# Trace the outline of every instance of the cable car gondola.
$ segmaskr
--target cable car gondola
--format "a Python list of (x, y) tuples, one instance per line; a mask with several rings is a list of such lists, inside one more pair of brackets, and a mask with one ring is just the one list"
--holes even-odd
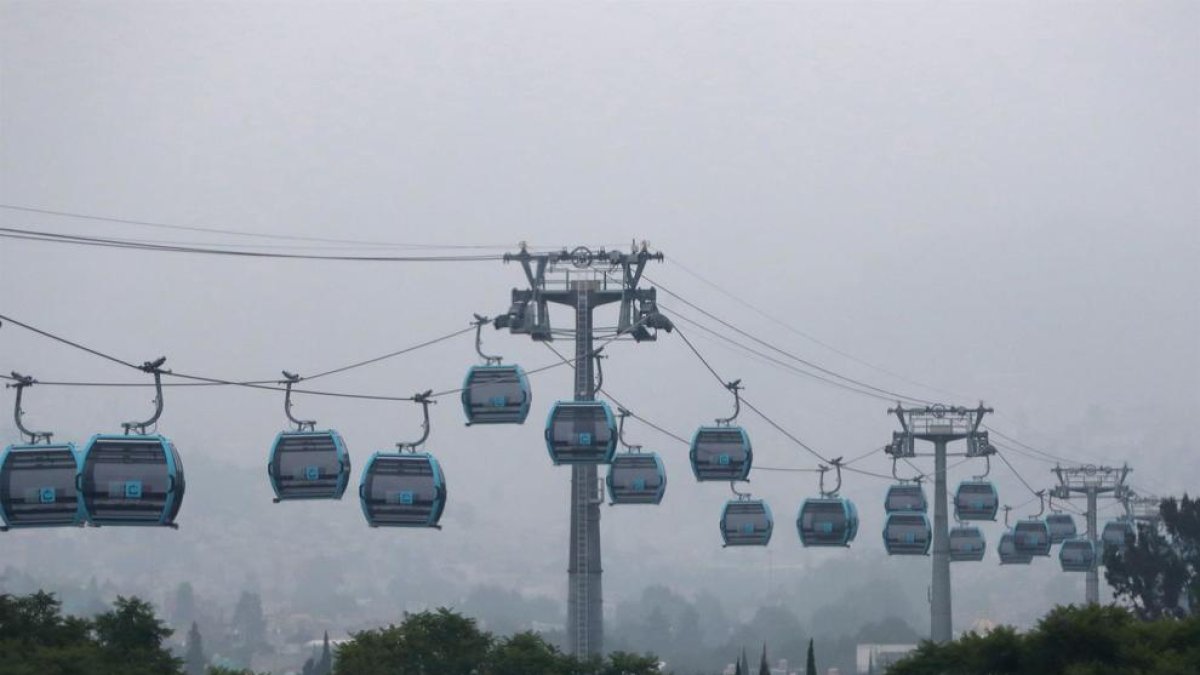
[(1032, 556), (1019, 552), (1016, 548), (1014, 535), (1011, 531), (1007, 531), (1001, 537), (997, 549), (1001, 565), (1026, 565), (1030, 564), (1032, 560)]
[(977, 480), (962, 481), (957, 488), (954, 499), (955, 515), (956, 519), (964, 521), (995, 521), (1000, 503), (995, 485), (989, 481)]
[(83, 519), (79, 506), (76, 480), (79, 470), (78, 456), (73, 444), (35, 444), (31, 445), (8, 445), (0, 456), (0, 515), (4, 526), (0, 530), (14, 528), (82, 525)]
[(1062, 513), (1051, 513), (1046, 516), (1045, 520), (1049, 531), (1050, 541), (1052, 545), (1060, 544), (1075, 537), (1077, 533), (1076, 525), (1073, 518), (1070, 514)]
[(606, 478), (606, 484), (611, 504), (658, 504), (662, 501), (666, 486), (666, 477), (663, 463), (656, 452), (631, 452), (617, 454), (613, 459)]
[(735, 396), (735, 410), (732, 416), (716, 420), (716, 426), (702, 426), (695, 433), (690, 444), (689, 459), (696, 481), (743, 481), (747, 479), (752, 466), (753, 454), (749, 436), (742, 427), (733, 425), (740, 411), (740, 380), (724, 385)]
[(632, 446), (625, 443), (623, 433), (624, 421), (631, 413), (621, 407), (619, 414), (618, 438), (629, 451), (616, 454), (612, 461), (605, 481), (611, 504), (659, 504), (663, 498), (666, 486), (665, 468), (658, 454), (653, 452), (642, 452), (641, 446), (636, 445)]
[(923, 513), (927, 511), (927, 500), (922, 486), (918, 483), (907, 483), (890, 484), (885, 499), (885, 509), (886, 513), (901, 512), (919, 512)]
[(1095, 567), (1098, 559), (1096, 546), (1091, 540), (1081, 537), (1075, 537), (1063, 542), (1059, 552), (1060, 564), (1064, 572), (1087, 572)]
[(275, 497), (274, 501), (313, 499), (341, 499), (349, 481), (351, 465), (346, 446), (340, 434), (333, 429), (315, 430), (315, 421), (297, 419), (292, 415), (290, 397), (293, 384), (302, 378), (285, 371), (285, 413), (297, 429), (280, 432), (272, 445), (268, 463), (268, 474)]
[(916, 511), (908, 512), (893, 512), (888, 514), (883, 532), (885, 547), (889, 555), (928, 555), (932, 540), (932, 532), (928, 519), (924, 513)]
[(725, 547), (738, 546), (765, 546), (769, 543), (773, 530), (773, 517), (769, 507), (764, 500), (749, 499), (749, 495), (739, 495), (738, 499), (728, 501), (723, 508), (720, 524), (722, 537)]
[(471, 366), (466, 376), (461, 394), (461, 401), (468, 425), (481, 424), (523, 424), (529, 412), (531, 403), (531, 388), (524, 370), (518, 365), (502, 365), (500, 357), (488, 355), (482, 352), (481, 330), (488, 319), (475, 314), (476, 338), (476, 351), (486, 362), (482, 365)]
[(973, 526), (956, 526), (950, 530), (949, 535), (950, 562), (975, 562), (983, 560), (986, 549), (986, 541), (980, 529)]
[(1042, 517), (1045, 510), (1045, 491), (1038, 491), (1036, 495), (1040, 505), (1039, 511), (1035, 516), (1018, 521), (1012, 529), (1014, 537), (1014, 545), (1018, 553), (1040, 557), (1050, 556), (1051, 543), (1050, 532), (1047, 523)]
[(124, 435), (97, 434), (89, 440), (81, 456), (81, 471), (76, 484), (88, 521), (95, 526), (159, 526), (176, 527), (175, 520), (181, 507), (186, 487), (183, 465), (174, 444), (165, 436), (146, 433), (148, 427), (156, 423), (163, 410), (163, 397), (161, 385), (161, 367), (166, 358), (143, 364), (140, 369), (154, 375), (156, 390), (156, 411), (148, 421), (123, 423)]
[(610, 463), (615, 453), (617, 442), (617, 430), (613, 415), (608, 405), (601, 401), (559, 401), (554, 404), (548, 417), (545, 436), (548, 451), (554, 464), (603, 464)]
[(1129, 544), (1136, 540), (1136, 529), (1130, 520), (1122, 518), (1107, 522), (1102, 531), (1100, 539), (1106, 549), (1123, 550)]
[(79, 459), (73, 444), (52, 444), (52, 432), (30, 431), (23, 426), (21, 404), (23, 389), (35, 383), (33, 378), (13, 372), (14, 383), (7, 386), (17, 389), (13, 417), (20, 433), (29, 437), (28, 443), (20, 443), (7, 446), (0, 454), (0, 531), (17, 528), (64, 526), (75, 526), (83, 524), (84, 518), (79, 505), (76, 479), (79, 472)]
[(429, 422), (428, 407), (433, 401), (429, 400), (430, 391), (414, 396), (414, 401), (422, 404), (424, 413), (423, 434), (417, 442), (398, 444), (399, 452), (380, 451), (372, 455), (363, 470), (359, 487), (360, 504), (365, 518), (371, 527), (424, 527), (440, 529), (439, 523), (447, 501), (446, 482), (439, 463), (429, 452), (415, 452), (429, 436)]
[(848, 499), (838, 497), (837, 493), (841, 485), (840, 458), (833, 462), (838, 472), (838, 485), (834, 490), (826, 492), (823, 487), (823, 477), (828, 468), (822, 464), (820, 477), (821, 485), (819, 498), (808, 498), (803, 501), (797, 517), (797, 528), (803, 547), (813, 547), (848, 546), (856, 537), (859, 524), (857, 511), (853, 503)]
[(1014, 542), (1017, 552), (1027, 555), (1042, 557), (1049, 556), (1051, 547), (1049, 528), (1044, 520), (1040, 518), (1027, 518), (1017, 522), (1013, 529)]
[(735, 426), (699, 428), (692, 439), (689, 457), (693, 471), (697, 481), (742, 481), (747, 479), (752, 465), (753, 452), (748, 435), (742, 427)]
[(807, 498), (802, 504), (797, 520), (797, 526), (802, 544), (806, 547), (829, 546), (848, 546), (856, 537), (858, 525), (858, 516), (854, 504), (846, 498), (830, 497), (832, 498)]

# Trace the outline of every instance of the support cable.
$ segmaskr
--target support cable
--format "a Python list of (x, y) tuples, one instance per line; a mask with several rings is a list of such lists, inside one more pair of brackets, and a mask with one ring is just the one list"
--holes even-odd
[(933, 404), (933, 401), (913, 396), (908, 396), (886, 389), (874, 386), (868, 383), (844, 375), (803, 358), (755, 336), (727, 321), (711, 313), (656, 282), (647, 275), (647, 281), (651, 282), (659, 289), (707, 317), (719, 323), (729, 329), (771, 350), (825, 374), (861, 387), (877, 392), (891, 400), (898, 398), (912, 402), (927, 404)]
[(18, 228), (0, 227), (0, 238), (107, 248), (118, 248), (147, 251), (200, 254), (253, 258), (353, 262), (491, 262), (503, 260), (503, 256), (494, 254), (458, 255), (369, 256), (365, 255), (325, 255), (256, 251), (208, 246), (196, 246), (160, 244), (115, 238), (92, 237)]
[[(823, 464), (828, 464), (832, 461), (825, 457), (806, 443), (784, 428), (764, 413), (751, 402), (743, 397), (740, 403), (755, 413), (780, 433), (815, 457)], [(685, 334), (676, 326), (675, 332), (703, 365), (724, 388), (727, 383)], [(891, 477), (887, 475), (850, 467), (844, 465), (845, 470), (864, 475), (883, 479), (891, 481)]]
[[(817, 380), (850, 392), (885, 401), (896, 401), (895, 397), (881, 394), (861, 388), (805, 370), (787, 362), (771, 356), (739, 342), (679, 313), (678, 310), (669, 309), (660, 304), (660, 308), (669, 311), (674, 317), (691, 325), (700, 330), (768, 362), (786, 369), (790, 372), (798, 375)], [(904, 399), (910, 403), (922, 403), (914, 399)]]
[(11, 204), (0, 204), (0, 209), (94, 221), (170, 230), (229, 235), (254, 238), (363, 246), (423, 249), (508, 249), (510, 245), (455, 245), (415, 244), (380, 241), (340, 239), (295, 235), (263, 233), (240, 230), (178, 225), (160, 222), (101, 216), (69, 211), (40, 208)]
[(684, 272), (729, 298), (779, 326), (811, 342), (851, 361), (867, 368), (887, 375), (912, 385), (947, 395), (955, 399), (968, 399), (973, 398), (912, 379), (901, 374), (871, 363), (853, 355), (813, 336), (774, 316), (750, 302), (734, 294), (722, 285), (707, 279), (672, 256), (672, 262)]

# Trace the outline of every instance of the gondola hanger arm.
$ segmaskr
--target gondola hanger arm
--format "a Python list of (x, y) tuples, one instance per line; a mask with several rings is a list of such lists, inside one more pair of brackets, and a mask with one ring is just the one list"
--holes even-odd
[(42, 439), (49, 445), (53, 436), (53, 432), (29, 430), (25, 427), (22, 420), (24, 413), (22, 409), (22, 397), (24, 389), (38, 382), (31, 376), (24, 376), (14, 371), (11, 374), (15, 381), (6, 385), (6, 388), (15, 388), (16, 392), (14, 408), (14, 421), (20, 433), (29, 437), (30, 444), (36, 444)]
[(748, 501), (752, 497), (751, 493), (740, 492), (736, 487), (736, 481), (730, 481), (730, 488), (732, 493), (737, 497), (738, 501)]
[(293, 385), (303, 379), (298, 375), (285, 370), (281, 372), (285, 379), (279, 383), (285, 384), (285, 400), (284, 404), (286, 417), (296, 426), (298, 431), (315, 431), (316, 420), (302, 420), (295, 417), (292, 413), (292, 404), (291, 397)]
[(744, 388), (741, 384), (741, 380), (739, 379), (724, 384), (725, 388), (733, 394), (735, 403), (733, 414), (729, 417), (716, 419), (717, 426), (727, 426), (733, 423), (739, 415), (741, 406), (740, 393)]
[(500, 365), (503, 359), (499, 356), (495, 356), (487, 354), (482, 351), (482, 327), (493, 321), (488, 317), (475, 313), (473, 323), (476, 329), (475, 348), (480, 357), (485, 360), (485, 365)]
[(633, 415), (630, 411), (622, 407), (618, 407), (618, 440), (625, 448), (631, 452), (641, 452), (642, 445), (631, 445), (625, 440), (624, 431), (625, 419)]
[(419, 439), (413, 442), (405, 442), (397, 443), (397, 447), (402, 451), (406, 449), (411, 452), (415, 452), (417, 448), (424, 444), (430, 433), (430, 425), (429, 406), (438, 402), (431, 398), (433, 391), (428, 389), (427, 391), (416, 394), (412, 397), (412, 401), (422, 405), (423, 419), (422, 426), (422, 434)]
[(142, 372), (153, 374), (156, 394), (154, 399), (155, 410), (151, 418), (143, 422), (126, 422), (121, 424), (127, 436), (135, 429), (139, 435), (145, 435), (147, 428), (155, 424), (161, 416), (164, 406), (161, 378), (163, 373), (170, 373), (170, 371), (161, 369), (166, 360), (166, 356), (150, 361), (144, 362), (139, 368)]

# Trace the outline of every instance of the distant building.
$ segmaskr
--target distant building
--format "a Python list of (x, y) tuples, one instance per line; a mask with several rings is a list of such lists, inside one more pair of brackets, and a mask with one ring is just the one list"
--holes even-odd
[(886, 672), (887, 668), (917, 648), (916, 644), (879, 644), (868, 643), (857, 645), (856, 658), (856, 670), (859, 675), (866, 675), (873, 661), (876, 674)]

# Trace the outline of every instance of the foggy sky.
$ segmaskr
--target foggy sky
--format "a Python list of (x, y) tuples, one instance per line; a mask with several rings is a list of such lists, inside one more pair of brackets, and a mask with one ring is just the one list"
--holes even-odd
[[(1176, 495), (1200, 480), (1193, 425), (1200, 398), (1200, 10), (1195, 3), (847, 3), (479, 4), (2, 2), (0, 6), (0, 203), (252, 232), (448, 245), (620, 245), (643, 238), (667, 255), (650, 277), (749, 331), (823, 365), (882, 387), (953, 403), (994, 405), (996, 427), (1051, 452), (1087, 461), (1131, 462), (1135, 487)], [(167, 355), (169, 368), (221, 377), (265, 380), (283, 369), (313, 373), (432, 338), (505, 310), (520, 269), (499, 263), (385, 264), (245, 260), (78, 248), (5, 240), (0, 242), (0, 311), (134, 362)], [(523, 428), (465, 429), (455, 400), (436, 405), (429, 447), (443, 462), (452, 494), (441, 533), (367, 530), (355, 502), (272, 506), (263, 469), (269, 442), (285, 422), (279, 394), (229, 389), (169, 390), (161, 426), (189, 462), (247, 472), (257, 508), (219, 518), (280, 533), (253, 562), (254, 583), (269, 584), (275, 555), (326, 557), (365, 580), (398, 573), (388, 561), (448, 566), (466, 583), (492, 582), (561, 598), (565, 590), (568, 471), (549, 465), (540, 428), (550, 401), (571, 396), (570, 370), (562, 367), (534, 377), (534, 411)], [(803, 551), (794, 532), (795, 508), (817, 489), (811, 474), (754, 473), (750, 487), (773, 504), (778, 524), (770, 551), (721, 551), (716, 522), (728, 489), (692, 481), (684, 446), (633, 423), (629, 434), (664, 456), (671, 481), (660, 509), (604, 508), (607, 607), (656, 581), (678, 584), (675, 567), (750, 574), (756, 603), (821, 564), (847, 557), (924, 584), (929, 562), (881, 559), (883, 481), (848, 475), (843, 493), (860, 504), (863, 531), (850, 551)], [(682, 325), (725, 378), (743, 378), (747, 397), (826, 456), (856, 456), (891, 439), (887, 403), (791, 376)], [(728, 411), (729, 399), (675, 336), (650, 344), (618, 343), (606, 350), (606, 387), (635, 411), (682, 435)], [(10, 533), (2, 538), (5, 556), (32, 566), (67, 537), (92, 544), (153, 542), (164, 587), (193, 573), (169, 552), (179, 542), (246, 552), (254, 538), (213, 540), (227, 484), (192, 480), (177, 532)], [(78, 442), (150, 411), (148, 391), (39, 388), (27, 394), (28, 421)], [(468, 336), (323, 382), (322, 388), (389, 395), (456, 387), (475, 356)], [(419, 409), (412, 405), (302, 397), (295, 410), (345, 433), (358, 474), (369, 452), (418, 435)], [(137, 380), (137, 374), (6, 325), (0, 329), (0, 367), (52, 380)], [(2, 226), (158, 240), (259, 245), (278, 242), (142, 228), (0, 210)], [(1019, 571), (998, 568), (992, 547), (986, 563), (955, 571), (957, 629), (984, 611), (983, 599), (964, 610), (965, 580), (1077, 585), (1048, 560)], [(762, 465), (813, 467), (814, 458), (751, 415), (743, 417)], [(557, 358), (524, 337), (488, 331), (486, 346), (532, 369)], [(829, 345), (904, 378), (869, 368), (789, 331), (696, 279), (684, 267)], [(1027, 502), (1026, 489), (997, 461), (992, 470), (1007, 504)], [(317, 519), (347, 548), (304, 548), (302, 531)], [(1013, 465), (1040, 488), (1050, 486), (1049, 465), (1009, 453)], [(1026, 620), (1043, 612), (1038, 594), (1011, 611), (1010, 620)], [(886, 474), (891, 468), (881, 455), (860, 465)], [(130, 551), (116, 548), (108, 561), (118, 571)], [(951, 483), (980, 469), (970, 463), (953, 472)], [(694, 315), (664, 293), (662, 304)]]

